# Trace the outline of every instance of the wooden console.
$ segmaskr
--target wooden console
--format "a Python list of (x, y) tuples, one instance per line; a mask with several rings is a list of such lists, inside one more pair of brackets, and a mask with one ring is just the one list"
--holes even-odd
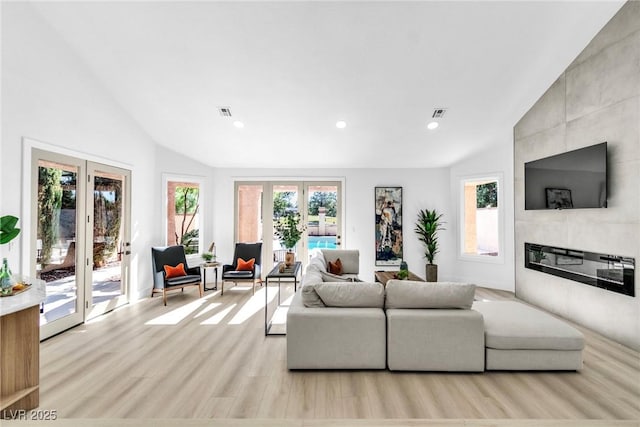
[(4, 418), (6, 414), (14, 413), (18, 410), (30, 410), (39, 406), (39, 307), (44, 297), (44, 283), (40, 283), (32, 289), (19, 295), (0, 299), (0, 418)]

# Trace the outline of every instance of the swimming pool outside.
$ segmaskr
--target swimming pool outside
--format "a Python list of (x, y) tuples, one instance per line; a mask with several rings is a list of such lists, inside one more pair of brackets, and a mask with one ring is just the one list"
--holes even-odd
[(310, 250), (318, 248), (321, 249), (336, 249), (337, 245), (336, 244), (337, 241), (336, 236), (308, 236), (308, 247)]

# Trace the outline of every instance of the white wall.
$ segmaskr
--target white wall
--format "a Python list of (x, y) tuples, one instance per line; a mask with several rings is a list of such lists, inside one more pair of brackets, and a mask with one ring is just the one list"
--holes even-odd
[[(413, 230), (418, 210), (426, 208), (436, 209), (444, 214), (444, 219), (448, 221), (452, 218), (453, 212), (449, 195), (449, 170), (444, 168), (434, 169), (324, 169), (314, 170), (292, 169), (240, 169), (216, 168), (214, 172), (214, 187), (215, 201), (214, 212), (215, 224), (214, 233), (219, 259), (224, 262), (230, 261), (233, 253), (234, 231), (233, 207), (234, 201), (234, 180), (255, 177), (267, 179), (284, 178), (298, 179), (319, 177), (324, 178), (343, 178), (345, 182), (345, 234), (343, 238), (344, 248), (356, 248), (360, 250), (360, 260), (361, 276), (364, 280), (373, 280), (373, 274), (376, 269), (375, 264), (375, 219), (374, 186), (403, 186), (403, 216), (404, 254), (410, 270), (423, 277), (425, 261), (422, 256), (423, 250)], [(440, 235), (441, 253), (437, 255), (436, 262), (439, 266), (439, 280), (450, 280), (455, 276), (451, 260), (454, 254), (454, 235), (449, 227)]]
[(162, 173), (203, 176), (207, 194), (203, 220), (206, 225), (203, 237), (205, 242), (210, 241), (213, 231), (211, 220), (213, 198), (211, 176), (211, 168), (177, 153), (158, 146), (121, 107), (81, 60), (44, 20), (27, 3), (2, 3), (2, 143), (0, 153), (0, 182), (13, 184), (1, 187), (0, 202), (2, 215), (11, 214), (20, 217), (21, 235), (10, 247), (0, 247), (15, 268), (28, 269), (28, 223), (23, 207), (27, 203), (29, 183), (21, 179), (29, 173), (23, 170), (23, 138), (36, 140), (39, 147), (130, 169), (132, 173), (132, 236), (131, 297), (135, 299), (148, 296), (152, 287), (151, 272), (150, 246), (164, 243), (164, 232), (162, 216)]
[[(167, 174), (183, 177), (192, 177), (202, 182), (201, 192), (200, 219), (200, 243), (205, 251), (213, 240), (213, 226), (212, 215), (215, 198), (213, 183), (213, 168), (186, 157), (162, 146), (158, 146), (156, 150), (155, 165), (155, 180), (154, 185), (159, 196), (154, 202), (153, 208), (156, 213), (160, 211), (161, 215), (158, 219), (158, 233), (153, 245), (164, 245), (165, 227), (164, 218), (167, 209), (163, 193), (167, 189), (163, 188), (162, 175)], [(194, 258), (193, 262), (203, 260)]]
[(150, 282), (150, 262), (149, 247), (158, 231), (158, 214), (150, 208), (158, 198), (154, 162), (156, 145), (119, 106), (79, 59), (46, 23), (25, 3), (2, 3), (2, 142), (0, 154), (3, 187), (1, 197), (3, 214), (12, 214), (20, 217), (21, 235), (12, 248), (2, 247), (16, 271), (20, 265), (24, 270), (30, 261), (23, 254), (29, 241), (28, 221), (22, 211), (23, 201), (27, 204), (29, 182), (22, 182), (22, 138), (26, 137), (47, 143), (49, 148), (56, 151), (67, 150), (79, 156), (127, 166), (132, 170), (132, 270), (131, 282), (134, 299)]
[(458, 244), (453, 255), (453, 268), (456, 273), (453, 279), (463, 282), (473, 283), (481, 286), (511, 291), (515, 291), (514, 276), (514, 232), (513, 209), (514, 204), (513, 189), (513, 151), (511, 135), (505, 135), (502, 142), (497, 144), (492, 148), (475, 155), (471, 158), (453, 165), (450, 169), (450, 204), (456, 207), (456, 211), (448, 225), (455, 234), (456, 242), (460, 241), (460, 208), (461, 210), (460, 180), (467, 177), (492, 175), (499, 172), (503, 177), (502, 199), (497, 202), (502, 205), (504, 220), (502, 225), (503, 241), (502, 252), (504, 256), (503, 261), (499, 263), (484, 262), (480, 260), (473, 260), (460, 258)]
[[(405, 257), (411, 270), (424, 276), (423, 250), (413, 231), (417, 209), (436, 209), (444, 214), (447, 229), (440, 234), (441, 251), (436, 260), (440, 267), (440, 280), (466, 280), (492, 287), (512, 289), (512, 265), (506, 257), (504, 266), (488, 265), (457, 260), (457, 175), (503, 171), (507, 187), (511, 174), (510, 163), (511, 149), (506, 146), (448, 169), (352, 169), (300, 170), (213, 169), (157, 145), (120, 106), (81, 60), (32, 8), (29, 4), (3, 2), (2, 7), (2, 143), (0, 151), (0, 182), (4, 183), (0, 199), (3, 214), (14, 214), (23, 219), (24, 191), (29, 182), (20, 182), (23, 176), (22, 141), (24, 137), (44, 142), (50, 149), (71, 152), (78, 156), (129, 167), (132, 171), (132, 279), (133, 297), (146, 296), (151, 286), (149, 246), (163, 244), (162, 203), (162, 173), (205, 177), (206, 194), (203, 242), (216, 241), (221, 259), (231, 256), (233, 245), (233, 178), (306, 177), (342, 177), (345, 181), (346, 207), (344, 240), (346, 247), (358, 247), (361, 251), (363, 277), (372, 281), (374, 269), (374, 186), (403, 186)], [(12, 265), (25, 266), (28, 260), (20, 255), (26, 252), (28, 232), (22, 220), (23, 232), (11, 247), (4, 246), (0, 248), (9, 258)], [(505, 224), (505, 253), (510, 256), (511, 227), (508, 220)], [(510, 203), (510, 188), (505, 188), (505, 205)]]

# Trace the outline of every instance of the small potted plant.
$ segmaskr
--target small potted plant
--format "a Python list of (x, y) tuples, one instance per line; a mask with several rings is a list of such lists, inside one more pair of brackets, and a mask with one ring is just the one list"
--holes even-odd
[(439, 252), (438, 231), (445, 230), (441, 225), (445, 222), (440, 221), (443, 215), (434, 210), (423, 209), (418, 212), (418, 219), (414, 230), (417, 234), (419, 239), (424, 245), (424, 255), (427, 260), (426, 271), (426, 278), (427, 282), (437, 282), (437, 265), (433, 263), (436, 254)]
[(210, 252), (205, 252), (201, 255), (203, 259), (203, 260), (208, 263), (212, 261), (213, 257), (213, 254)]
[[(0, 244), (6, 244), (10, 242), (19, 235), (20, 229), (16, 227), (18, 220), (16, 216), (7, 215), (0, 217)], [(11, 294), (15, 283), (11, 271), (8, 266), (7, 258), (3, 258), (2, 265), (0, 268), (0, 292), (5, 295)]]
[(300, 215), (296, 212), (288, 212), (276, 222), (274, 226), (277, 237), (278, 236), (281, 243), (287, 250), (285, 257), (285, 265), (288, 266), (292, 265), (295, 261), (295, 255), (293, 251), (298, 242), (301, 238), (305, 228), (300, 223)]
[(399, 270), (395, 275), (397, 279), (401, 280), (405, 280), (408, 279), (409, 275), (409, 274), (408, 270)]

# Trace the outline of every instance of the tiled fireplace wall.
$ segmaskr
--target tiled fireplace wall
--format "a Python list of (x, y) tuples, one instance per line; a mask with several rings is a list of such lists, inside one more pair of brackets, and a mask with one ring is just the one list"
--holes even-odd
[[(515, 254), (516, 296), (533, 303), (599, 332), (634, 349), (640, 350), (640, 295), (637, 274), (635, 288), (636, 297), (630, 297), (524, 268), (524, 242), (632, 257), (640, 262), (640, 2), (630, 0), (622, 8), (514, 127)], [(524, 210), (524, 163), (533, 160), (591, 145), (608, 141), (608, 209), (545, 210)]]

